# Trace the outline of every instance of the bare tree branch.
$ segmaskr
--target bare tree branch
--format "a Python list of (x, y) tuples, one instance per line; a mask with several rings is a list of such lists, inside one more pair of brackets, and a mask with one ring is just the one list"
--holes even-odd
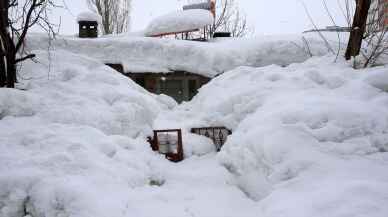
[(37, 56), (34, 54), (30, 54), (21, 58), (16, 59), (15, 62), (16, 63), (18, 63), (26, 60), (29, 59), (35, 58)]
[(102, 30), (103, 34), (110, 34), (114, 33), (116, 34), (124, 32), (128, 30), (130, 19), (130, 14), (131, 4), (132, 0), (87, 0), (88, 5), (91, 10), (101, 15), (102, 19)]
[(232, 37), (242, 37), (253, 32), (252, 28), (248, 26), (247, 21), (246, 15), (241, 12), (235, 0), (221, 0), (217, 2), (217, 7), (216, 9), (217, 13), (214, 25), (211, 30), (211, 34), (217, 31), (222, 31), (231, 32)]
[(51, 36), (55, 36), (54, 25), (49, 22), (47, 12), (50, 7), (55, 7), (54, 0), (2, 0), (0, 3), (0, 46), (1, 50), (0, 67), (0, 87), (14, 87), (14, 83), (18, 80), (16, 79), (17, 71), (17, 65), (26, 60), (34, 57), (36, 55), (27, 53), (24, 46), (25, 40), (31, 27), (35, 26), (39, 26)]

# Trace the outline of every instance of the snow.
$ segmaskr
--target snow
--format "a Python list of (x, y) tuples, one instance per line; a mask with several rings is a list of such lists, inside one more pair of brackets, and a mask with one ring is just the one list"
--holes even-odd
[(369, 75), (366, 77), (366, 81), (371, 85), (374, 87), (386, 92), (388, 92), (388, 71), (383, 71), (385, 72), (373, 72)]
[[(76, 39), (62, 38), (54, 42), (49, 53), (42, 35), (29, 38), (28, 45), (37, 55), (37, 61), (24, 63), (20, 71), (18, 89), (0, 89), (0, 217), (30, 216), (115, 217), (131, 216), (148, 217), (152, 216), (171, 217), (254, 217), (259, 216), (336, 217), (351, 216), (386, 217), (388, 212), (388, 175), (386, 171), (388, 164), (388, 113), (387, 70), (385, 66), (354, 71), (349, 63), (330, 55), (308, 58), (292, 46), (293, 37), (252, 40), (238, 40), (214, 42), (207, 44), (127, 37), (115, 39), (109, 38), (81, 42)], [(150, 94), (133, 82), (103, 64), (104, 58), (127, 61), (128, 67), (133, 63), (145, 66), (155, 57), (156, 68), (171, 66), (185, 59), (182, 54), (193, 58), (190, 63), (182, 63), (181, 67), (190, 67), (199, 72), (207, 68), (227, 71), (201, 88), (192, 101), (178, 105), (167, 96)], [(146, 137), (152, 135), (151, 129), (182, 128), (185, 161), (173, 164), (152, 151), (146, 141)], [(191, 127), (215, 126), (224, 125), (234, 131), (219, 154), (210, 139), (189, 133)], [(320, 43), (311, 43), (322, 55), (326, 53)], [(164, 55), (166, 59), (156, 60)]]
[(100, 15), (93, 12), (87, 11), (83, 12), (79, 13), (76, 20), (78, 21), (76, 22), (85, 21), (92, 21), (96, 22), (100, 24), (102, 23), (102, 17)]
[(157, 167), (165, 162), (151, 151), (144, 138), (151, 133), (153, 121), (160, 111), (169, 108), (171, 104), (164, 104), (165, 99), (150, 94), (130, 80), (93, 59), (63, 51), (51, 51), (49, 56), (46, 51), (36, 51), (37, 62), (28, 62), (23, 65), (19, 86), (23, 90), (9, 89), (0, 89), (0, 216), (4, 217), (23, 216), (24, 208), (32, 216), (112, 216), (112, 210), (124, 211), (127, 205), (125, 198), (132, 194), (130, 189), (139, 186), (146, 186), (153, 177), (158, 177)]
[[(388, 177), (384, 172), (388, 165), (388, 97), (384, 80), (387, 71), (385, 67), (355, 71), (348, 64), (341, 61), (334, 63), (334, 56), (321, 58), (313, 58), (302, 64), (293, 64), (288, 67), (270, 66), (259, 68), (241, 67), (223, 74), (201, 89), (199, 94), (191, 101), (177, 108), (180, 119), (176, 120), (186, 129), (196, 124), (207, 125), (225, 125), (234, 130), (218, 157), (219, 161), (235, 178), (235, 185), (245, 193), (247, 197), (256, 202), (262, 216), (386, 216), (388, 212), (387, 204), (388, 200)], [(156, 119), (162, 125), (165, 120)]]
[(214, 21), (214, 18), (210, 11), (201, 9), (193, 9), (191, 10), (186, 10), (174, 12), (156, 18), (150, 22), (145, 31), (145, 36), (157, 36), (172, 33), (178, 33), (182, 32), (191, 31), (204, 28), (205, 26), (212, 25)]
[[(219, 40), (208, 43), (165, 39), (138, 37), (123, 36), (119, 37), (109, 37), (94, 39), (82, 39), (71, 37), (59, 37), (50, 43), (53, 49), (59, 49), (91, 57), (105, 63), (122, 63), (126, 72), (145, 72), (156, 73), (176, 71), (185, 71), (198, 74), (209, 77), (213, 77), (222, 73), (233, 69), (239, 66), (248, 66), (257, 67), (275, 64), (285, 66), (297, 62), (303, 62), (310, 57), (303, 44), (301, 35), (283, 36), (263, 36), (250, 39), (239, 39)], [(327, 54), (328, 50), (322, 40), (313, 35), (306, 37), (310, 44), (309, 46), (314, 56), (321, 56)], [(28, 38), (28, 48), (31, 50), (47, 50), (47, 37), (43, 35), (33, 35)], [(336, 47), (339, 42), (333, 42)]]

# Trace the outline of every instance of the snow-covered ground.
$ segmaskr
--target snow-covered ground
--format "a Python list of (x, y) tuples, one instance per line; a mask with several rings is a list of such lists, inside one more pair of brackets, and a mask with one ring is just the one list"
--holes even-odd
[(150, 151), (144, 139), (151, 132), (153, 121), (161, 111), (168, 108), (169, 104), (164, 102), (164, 98), (150, 94), (125, 77), (106, 66), (92, 59), (63, 51), (51, 52), (49, 62), (46, 51), (37, 51), (37, 63), (29, 62), (23, 66), (20, 81), (20, 87), (26, 90), (0, 89), (0, 217), (24, 216), (24, 209), (33, 216), (108, 216), (111, 208), (118, 210), (126, 206), (125, 201), (117, 199), (130, 195), (130, 189), (136, 186), (144, 186), (154, 175), (155, 165), (163, 164), (159, 157)]
[[(231, 128), (234, 132), (218, 157), (219, 161), (235, 178), (235, 184), (251, 199), (256, 202), (262, 216), (386, 216), (388, 212), (388, 175), (384, 172), (388, 165), (388, 97), (387, 93), (388, 71), (385, 67), (356, 71), (350, 68), (348, 64), (341, 61), (334, 63), (334, 58), (331, 56), (322, 58), (313, 58), (302, 64), (294, 64), (287, 67), (271, 66), (260, 68), (242, 67), (228, 72), (217, 78), (201, 89), (200, 93), (190, 102), (179, 107), (172, 114), (184, 129), (192, 126), (225, 125)], [(162, 125), (167, 120), (158, 118), (156, 122)]]
[[(123, 217), (127, 216), (150, 217), (255, 217), (259, 216), (274, 217), (336, 217), (351, 216), (386, 217), (388, 213), (388, 105), (388, 70), (384, 67), (361, 70), (354, 70), (340, 59), (334, 63), (335, 56), (314, 57), (304, 62), (282, 67), (288, 56), (279, 53), (285, 49), (272, 41), (267, 44), (262, 41), (261, 60), (273, 65), (256, 68), (243, 66), (224, 73), (202, 88), (197, 96), (190, 102), (177, 106), (166, 96), (158, 96), (148, 93), (130, 80), (102, 64), (103, 46), (111, 54), (109, 39), (102, 39), (104, 45), (98, 45), (91, 41), (69, 43), (66, 50), (65, 42), (54, 42), (55, 48), (48, 54), (41, 38), (35, 38), (40, 44), (31, 44), (38, 56), (38, 62), (28, 62), (21, 68), (19, 90), (0, 89), (0, 217), (91, 217)], [(186, 160), (177, 164), (169, 162), (150, 150), (145, 138), (154, 128), (183, 128), (184, 144)], [(189, 127), (224, 125), (232, 129), (233, 133), (220, 153), (215, 153), (211, 143), (208, 139), (188, 133)], [(163, 40), (135, 38), (131, 43), (138, 44), (145, 52), (147, 43), (152, 50), (156, 44), (163, 44), (160, 49), (171, 46), (178, 50), (192, 43)], [(238, 60), (227, 67), (247, 63), (248, 54), (241, 56), (251, 43), (240, 41), (241, 51), (233, 53)], [(221, 45), (196, 45), (191, 51), (200, 58), (204, 54), (194, 52), (204, 46), (221, 46)], [(214, 68), (225, 59), (213, 58)], [(123, 40), (123, 49), (129, 43)]]

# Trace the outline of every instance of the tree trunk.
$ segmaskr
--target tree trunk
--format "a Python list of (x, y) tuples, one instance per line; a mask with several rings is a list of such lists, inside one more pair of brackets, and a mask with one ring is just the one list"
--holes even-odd
[(371, 4), (371, 0), (356, 0), (356, 9), (355, 14), (353, 20), (352, 29), (350, 35), (347, 49), (345, 55), (345, 60), (350, 60), (352, 56), (353, 57), (359, 55), (361, 47), (364, 34), (365, 33), (368, 16), (369, 9)]
[(8, 14), (9, 4), (9, 0), (1, 0), (0, 3), (0, 58), (0, 87), (6, 86), (10, 88), (13, 88), (16, 81), (16, 55), (17, 53), (16, 48), (9, 31), (9, 23)]
[(1, 49), (5, 46), (4, 45), (1, 41), (1, 38), (0, 40), (0, 87), (4, 87), (6, 84), (6, 60), (5, 56), (4, 49)]
[(6, 84), (7, 65), (6, 60), (6, 30), (8, 15), (8, 10), (7, 4), (8, 6), (8, 1), (0, 1), (0, 87), (4, 87)]
[(16, 79), (16, 53), (12, 47), (13, 47), (13, 43), (12, 43), (9, 54), (8, 54), (6, 59), (7, 61), (7, 79), (6, 83), (8, 88), (13, 88), (15, 87)]

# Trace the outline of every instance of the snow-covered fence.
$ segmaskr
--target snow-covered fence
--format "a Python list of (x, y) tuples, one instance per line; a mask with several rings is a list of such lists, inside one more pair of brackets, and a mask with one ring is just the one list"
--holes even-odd
[(225, 127), (204, 127), (200, 128), (193, 128), (191, 129), (191, 133), (198, 134), (198, 135), (205, 136), (211, 139), (216, 147), (217, 151), (220, 151), (222, 147), (225, 143), (228, 136), (232, 134), (232, 131), (228, 129)]

